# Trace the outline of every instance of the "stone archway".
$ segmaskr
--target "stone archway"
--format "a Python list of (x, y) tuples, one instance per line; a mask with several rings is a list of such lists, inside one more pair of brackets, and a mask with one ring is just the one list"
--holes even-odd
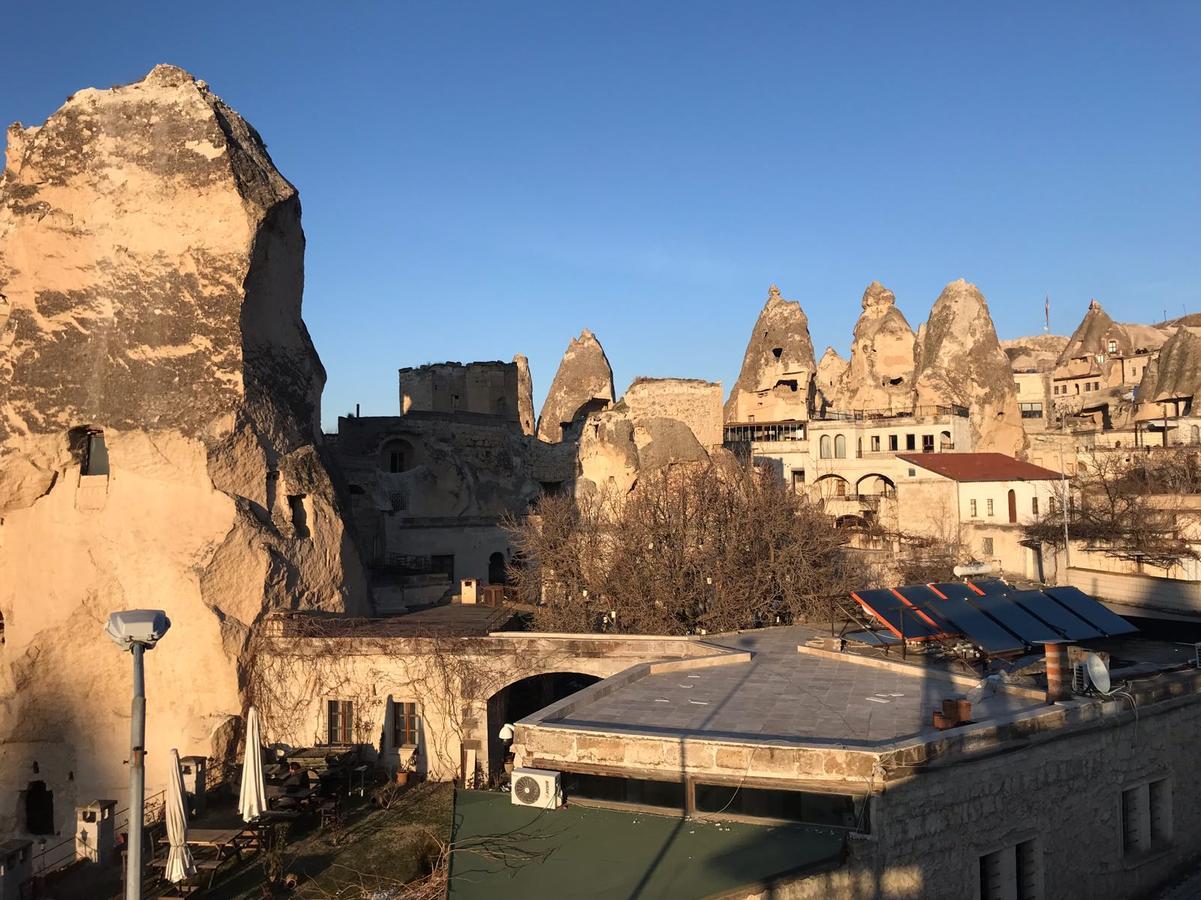
[(489, 779), (498, 778), (503, 772), (507, 746), (499, 737), (500, 730), (504, 724), (511, 724), (601, 680), (598, 676), (577, 672), (549, 672), (530, 676), (513, 682), (500, 689), (488, 699), (487, 732)]

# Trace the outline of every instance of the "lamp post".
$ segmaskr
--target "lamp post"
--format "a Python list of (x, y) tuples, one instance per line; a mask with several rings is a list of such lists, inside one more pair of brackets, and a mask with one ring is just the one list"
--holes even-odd
[(129, 650), (133, 657), (133, 695), (131, 709), (130, 783), (129, 828), (126, 871), (125, 900), (140, 900), (142, 881), (142, 843), (144, 823), (144, 799), (145, 767), (144, 763), (145, 713), (144, 653), (155, 646), (170, 627), (170, 621), (162, 610), (128, 610), (111, 614), (105, 632), (123, 650)]

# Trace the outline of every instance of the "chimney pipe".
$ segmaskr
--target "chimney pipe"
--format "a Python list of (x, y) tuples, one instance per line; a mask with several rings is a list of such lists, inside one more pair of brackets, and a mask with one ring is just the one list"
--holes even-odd
[(1071, 679), (1067, 656), (1067, 648), (1065, 644), (1049, 642), (1045, 645), (1045, 663), (1047, 684), (1046, 697), (1048, 705), (1060, 701), (1070, 699), (1071, 693)]

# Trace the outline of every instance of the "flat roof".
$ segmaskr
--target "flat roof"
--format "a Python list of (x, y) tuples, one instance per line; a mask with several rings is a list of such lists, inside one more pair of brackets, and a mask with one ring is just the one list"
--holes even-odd
[(999, 453), (970, 453), (949, 452), (945, 453), (898, 453), (897, 458), (958, 482), (1012, 481), (1057, 480), (1062, 477), (1060, 473)]
[(800, 825), (764, 826), (727, 822), (712, 822), (576, 805), (549, 811), (513, 805), (507, 793), (458, 790), (455, 799), (455, 820), (448, 895), (451, 900), (494, 900), (499, 897), (631, 897), (688, 900), (719, 895), (841, 859), (846, 835), (834, 829)]
[[(751, 652), (750, 660), (644, 675), (617, 686), (602, 682), (577, 694), (576, 701), (527, 720), (542, 726), (624, 733), (820, 746), (880, 746), (924, 734), (936, 734), (931, 717), (945, 698), (963, 696), (977, 679), (953, 680), (946, 671), (930, 665), (912, 665), (838, 652), (803, 652), (797, 648), (822, 632), (794, 625), (710, 638), (708, 642), (721, 648)], [(1046, 707), (1044, 696), (1017, 691), (992, 693), (972, 704), (973, 722)]]

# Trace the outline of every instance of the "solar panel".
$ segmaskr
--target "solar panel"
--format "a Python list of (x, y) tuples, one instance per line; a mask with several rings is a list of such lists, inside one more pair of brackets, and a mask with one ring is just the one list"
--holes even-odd
[(909, 639), (927, 639), (933, 637), (938, 631), (928, 623), (921, 619), (912, 608), (890, 590), (884, 589), (875, 589), (853, 592), (851, 596), (878, 619), (897, 636)]
[(942, 604), (942, 599), (939, 595), (926, 585), (910, 585), (897, 588), (896, 592), (901, 594), (910, 605), (930, 619), (940, 632), (948, 634), (957, 634), (961, 631), (956, 625), (941, 614), (938, 604)]
[(997, 579), (975, 582), (969, 582), (981, 595), (1001, 595), (1012, 591), (1012, 587), (1005, 582)]
[(979, 597), (965, 585), (951, 584), (933, 586), (940, 593), (946, 595), (937, 608), (941, 615), (955, 624), (961, 633), (987, 653), (994, 654), (1022, 651), (1026, 644), (970, 603), (967, 596)]
[(1071, 612), (1039, 590), (1013, 591), (1008, 596), (1012, 600), (1070, 640), (1081, 640), (1101, 636), (1100, 632), (1093, 626)]
[(1093, 598), (1073, 586), (1063, 586), (1046, 589), (1045, 593), (1107, 636), (1119, 635), (1134, 632), (1137, 628), (1105, 607)]
[(971, 598), (967, 601), (980, 609), (994, 619), (1029, 645), (1060, 641), (1063, 637), (1047, 624), (1028, 612), (1008, 596), (988, 594)]

